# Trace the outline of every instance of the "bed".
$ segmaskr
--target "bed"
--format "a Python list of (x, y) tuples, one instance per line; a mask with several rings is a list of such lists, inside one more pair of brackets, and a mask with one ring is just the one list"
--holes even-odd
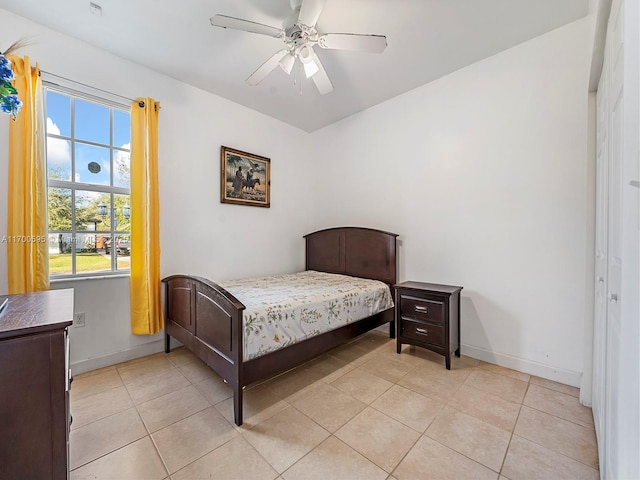
[[(395, 338), (393, 306), (365, 318), (354, 320), (336, 328), (314, 332), (305, 332), (306, 338), (283, 342), (282, 348), (275, 349), (268, 348), (245, 355), (245, 334), (249, 332), (244, 316), (247, 306), (225, 288), (205, 278), (186, 275), (172, 275), (162, 280), (165, 288), (165, 352), (170, 353), (170, 338), (174, 337), (210, 367), (232, 387), (234, 399), (234, 421), (238, 426), (242, 424), (242, 399), (243, 387), (288, 370), (372, 329), (388, 323), (391, 338)], [(397, 276), (396, 247), (396, 234), (368, 228), (342, 227), (323, 230), (305, 235), (305, 271), (310, 275), (317, 273), (335, 274), (362, 279), (374, 280), (386, 284), (390, 294)], [(236, 288), (243, 283), (226, 282), (226, 285), (242, 291), (247, 304), (251, 303), (246, 290)]]

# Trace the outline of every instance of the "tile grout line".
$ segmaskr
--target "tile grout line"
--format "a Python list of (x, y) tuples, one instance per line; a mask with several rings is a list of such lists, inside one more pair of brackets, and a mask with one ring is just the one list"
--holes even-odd
[[(141, 414), (136, 403), (131, 396), (127, 387), (125, 383), (125, 388), (130, 397), (132, 402), (134, 405), (137, 414), (147, 433), (146, 437), (150, 440), (158, 457), (159, 458), (164, 469), (166, 474), (170, 477), (169, 469), (168, 469), (166, 464), (150, 432), (148, 427)], [(124, 385), (124, 381), (120, 375), (120, 371), (116, 368), (117, 371)], [(174, 365), (170, 360), (171, 365)]]
[[(561, 455), (569, 459), (577, 462), (599, 472), (599, 468), (594, 468), (594, 467), (579, 460), (569, 456), (557, 450), (541, 444), (534, 440), (515, 434), (515, 427), (517, 423), (517, 419), (512, 434), (512, 439), (514, 435), (515, 436), (523, 439), (541, 447)], [(556, 416), (552, 414), (535, 408), (530, 406), (523, 403), (520, 410), (518, 416), (518, 420), (523, 406), (531, 409), (551, 416), (558, 419), (566, 421), (572, 424), (585, 429), (592, 430), (587, 427), (582, 426), (584, 425), (577, 424), (561, 417)], [(545, 388), (540, 385), (534, 384), (529, 383), (529, 385), (533, 385)], [(596, 453), (597, 451), (597, 443), (596, 445)], [(563, 393), (561, 392), (555, 392), (558, 393)], [(509, 443), (511, 443), (511, 439)], [(528, 387), (527, 390), (528, 393)], [(523, 400), (524, 403), (524, 397)], [(506, 455), (505, 458), (506, 461)]]
[(562, 420), (572, 424), (573, 425), (595, 432), (595, 426), (586, 426), (582, 424), (567, 418), (559, 416), (541, 409), (530, 405), (525, 405), (523, 402), (522, 406), (529, 408), (538, 412), (546, 414), (560, 420)]
[[(499, 471), (496, 471), (479, 461), (470, 457), (467, 455), (455, 449), (428, 435), (427, 436), (428, 427), (422, 436), (426, 437), (435, 442), (450, 450), (491, 471), (499, 475), (502, 468), (502, 463)], [(504, 431), (507, 431), (467, 413), (459, 411), (458, 409), (449, 405), (453, 396), (453, 394), (447, 401), (442, 409), (448, 407), (456, 411), (469, 416), (481, 422)], [(511, 439), (510, 437), (503, 459), (503, 464), (507, 453)], [(479, 368), (477, 364), (476, 366), (472, 367), (472, 372)], [(465, 381), (463, 381), (456, 392), (461, 388)], [(432, 424), (436, 420), (437, 416), (431, 423)], [(438, 415), (443, 411), (441, 409)], [(517, 418), (515, 423), (514, 421), (514, 429)], [(509, 433), (512, 435), (512, 432)], [(466, 386), (470, 387), (469, 385)]]
[[(528, 383), (527, 383), (527, 387), (525, 390), (525, 395), (523, 395), (522, 400), (523, 401), (518, 402), (514, 402), (501, 396), (476, 387), (470, 384), (466, 384), (465, 386), (474, 390), (497, 397), (512, 404), (520, 405), (524, 404), (521, 402), (524, 401), (524, 396), (526, 396), (526, 392), (528, 391)], [(464, 381), (463, 384), (465, 383)]]
[[(595, 421), (593, 425), (587, 426), (570, 419), (542, 410), (531, 405), (525, 405), (523, 402), (522, 405), (540, 412), (545, 413), (559, 419), (564, 420), (578, 426), (595, 431)], [(546, 390), (569, 397), (574, 399), (579, 400), (571, 395), (548, 388), (537, 384), (533, 384), (534, 386), (546, 389)], [(591, 407), (587, 407), (579, 404), (585, 408), (589, 408), (591, 411)]]
[[(152, 433), (147, 433), (153, 443), (169, 477), (206, 456), (222, 447), (238, 437), (242, 436), (243, 432), (239, 432), (235, 427), (235, 424), (230, 423), (228, 419), (214, 406), (228, 399), (224, 399), (216, 404), (211, 404), (206, 408), (197, 412), (195, 412)], [(211, 450), (206, 452), (192, 461), (182, 467), (175, 472), (171, 473), (162, 456), (153, 437), (153, 434), (170, 427), (184, 420), (200, 413), (209, 408), (214, 408), (219, 415), (231, 426), (231, 430), (237, 433), (236, 435)], [(192, 384), (192, 386), (196, 386)]]
[[(165, 471), (170, 479), (173, 474), (174, 473), (170, 473), (170, 471), (167, 464), (160, 451), (152, 434), (149, 429), (149, 428), (138, 408), (138, 405), (131, 399), (133, 403), (140, 420), (144, 426), (145, 430), (147, 431), (147, 435), (146, 435), (150, 440), (151, 441), (155, 451), (159, 458), (162, 464)], [(170, 360), (172, 359), (167, 358), (165, 353), (164, 359), (165, 358), (170, 362), (174, 369), (178, 371), (181, 375), (185, 377), (185, 379), (189, 382), (189, 386), (193, 386), (203, 397), (209, 404), (209, 407), (206, 408), (214, 407), (215, 408), (199, 391), (192, 381), (184, 375), (184, 374), (178, 367), (175, 363)], [(184, 418), (183, 419), (178, 420), (156, 431), (159, 431), (165, 428), (167, 428), (171, 426), (180, 421), (184, 420)], [(204, 409), (197, 412), (192, 413), (192, 414), (187, 416), (186, 418), (188, 418), (199, 413), (204, 410)], [(163, 394), (153, 399), (148, 400), (150, 401), (158, 399), (167, 394)], [(170, 393), (168, 394), (173, 393), (179, 390), (175, 390), (174, 392), (168, 392)], [(206, 455), (212, 452), (208, 452), (204, 455)], [(117, 368), (118, 374), (120, 374), (120, 373)], [(202, 458), (201, 456), (197, 459)], [(125, 386), (126, 388), (126, 383)], [(188, 387), (183, 387), (186, 388)], [(127, 391), (128, 393), (128, 388)], [(147, 402), (142, 402), (145, 403)], [(225, 444), (227, 443), (226, 441)]]
[(168, 466), (160, 452), (155, 440), (151, 434), (146, 435), (150, 440), (158, 457), (160, 460), (167, 475), (171, 476)]
[(420, 440), (425, 436), (428, 429), (433, 423), (442, 410), (446, 405), (445, 403), (442, 408), (440, 408), (438, 412), (429, 423), (425, 429), (424, 432), (420, 433), (420, 434), (416, 440), (402, 457), (392, 470), (388, 474), (388, 476), (393, 476), (393, 474)]
[[(282, 473), (278, 473), (278, 478), (284, 475), (288, 471), (317, 449), (319, 447), (332, 437), (343, 443), (353, 450), (359, 455), (366, 459), (366, 460), (371, 461), (365, 457), (354, 449), (341, 440), (332, 433), (324, 429), (326, 431), (330, 434), (317, 445), (306, 453), (283, 471)], [(273, 465), (267, 461), (272, 468), (277, 472), (277, 471)], [(250, 442), (247, 440), (248, 444)]]
[[(484, 464), (455, 449), (428, 435), (427, 432), (429, 428), (441, 413), (444, 408), (448, 407), (458, 412), (468, 415), (473, 418), (481, 422), (504, 431), (507, 431), (500, 428), (481, 419), (477, 418), (472, 415), (460, 411), (454, 407), (450, 406), (449, 404), (451, 400), (457, 391), (461, 388), (464, 383), (464, 380), (458, 387), (452, 396), (445, 402), (443, 406), (438, 413), (430, 423), (430, 425), (426, 428), (424, 432), (419, 438), (425, 437), (452, 451), (489, 470), (500, 475), (499, 471), (496, 471)], [(477, 366), (471, 367), (472, 371), (480, 367)], [(510, 442), (507, 444), (507, 448), (505, 451), (505, 458)], [(501, 464), (500, 471), (502, 466)], [(515, 422), (514, 427), (515, 429)], [(503, 462), (504, 464), (504, 457)]]
[[(124, 386), (124, 384), (120, 384), (122, 385), (119, 385), (95, 392), (80, 398), (72, 399), (70, 397), (70, 406), (71, 404), (72, 403), (76, 403), (95, 396), (115, 389)], [(76, 380), (74, 379), (74, 381), (78, 381)]]
[[(334, 437), (339, 440), (342, 441), (332, 433), (317, 422), (312, 418), (309, 417), (294, 406), (283, 400), (281, 400), (303, 416), (315, 424), (329, 434), (327, 437), (297, 460), (290, 465), (281, 473), (275, 467), (268, 459), (264, 457), (256, 447), (254, 447), (252, 443), (244, 437), (245, 433), (252, 431), (256, 427), (260, 424), (255, 425), (245, 432), (240, 433), (240, 435), (262, 458), (278, 475), (276, 478), (280, 478), (285, 472), (291, 468), (329, 439), (329, 438)], [(265, 419), (260, 423), (268, 422), (269, 420), (285, 410), (284, 409)]]
[(518, 411), (518, 414), (511, 430), (508, 444), (504, 454), (500, 468), (498, 472), (501, 476), (509, 451), (514, 435), (515, 430), (522, 410), (524, 399), (525, 399), (530, 385), (528, 381), (527, 386)]
[[(79, 429), (97, 422), (104, 419), (112, 417), (132, 408), (135, 408), (137, 414), (146, 431), (147, 431), (147, 435), (143, 436), (125, 444), (119, 447), (109, 451), (83, 464), (79, 465), (69, 471), (74, 471), (100, 459), (105, 457), (110, 454), (122, 449), (144, 438), (149, 435), (145, 424), (141, 417), (139, 412), (124, 383), (117, 368), (115, 368), (118, 375), (123, 386), (125, 387), (125, 391), (129, 397), (133, 405), (134, 406), (108, 416), (102, 418), (90, 423), (82, 426), (75, 430)], [(72, 434), (70, 430), (69, 435)]]
[(585, 466), (599, 473), (599, 468), (595, 468), (591, 465), (585, 463), (581, 461), (567, 455), (559, 451), (549, 447), (541, 444), (535, 441), (525, 437), (513, 433), (512, 437), (513, 436), (525, 440), (545, 449), (562, 456), (570, 460)]

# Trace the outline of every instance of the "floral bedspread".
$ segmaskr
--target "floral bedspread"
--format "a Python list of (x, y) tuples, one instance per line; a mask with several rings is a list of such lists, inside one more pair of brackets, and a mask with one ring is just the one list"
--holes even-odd
[(313, 271), (305, 271), (298, 273), (219, 282), (219, 285), (227, 290), (246, 306), (244, 313), (244, 360), (249, 360), (317, 335), (378, 313), (394, 306), (388, 286), (383, 282), (342, 275)]

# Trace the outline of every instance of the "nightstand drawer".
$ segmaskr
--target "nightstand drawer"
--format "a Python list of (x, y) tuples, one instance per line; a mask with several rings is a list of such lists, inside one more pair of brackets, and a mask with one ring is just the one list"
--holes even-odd
[(402, 325), (402, 330), (400, 333), (401, 336), (410, 338), (439, 347), (445, 347), (445, 334), (444, 327), (410, 320), (403, 320)]
[(443, 303), (404, 295), (402, 295), (400, 303), (401, 315), (405, 318), (412, 318), (418, 320), (444, 324), (444, 312)]

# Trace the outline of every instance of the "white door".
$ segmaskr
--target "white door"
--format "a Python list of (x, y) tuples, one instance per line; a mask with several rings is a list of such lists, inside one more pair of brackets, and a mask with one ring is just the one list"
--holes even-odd
[(640, 266), (638, 256), (639, 224), (638, 193), (631, 185), (637, 181), (639, 173), (638, 163), (640, 139), (640, 5), (637, 0), (613, 0), (608, 27), (604, 66), (598, 92), (597, 143), (596, 269), (594, 327), (593, 407), (598, 441), (601, 477), (605, 479), (638, 478), (640, 473), (637, 456), (639, 448), (638, 389), (638, 342)]
[(596, 205), (595, 268), (595, 287), (593, 365), (592, 405), (597, 436), (599, 440), (599, 456), (601, 460), (600, 468), (604, 468), (603, 464), (605, 439), (604, 420), (606, 385), (605, 381), (606, 377), (607, 305), (607, 272), (608, 212), (608, 175), (609, 163), (608, 124), (609, 120), (608, 99), (608, 64), (605, 63), (599, 85), (597, 97), (597, 116), (596, 123), (597, 127), (596, 144)]
[(618, 462), (616, 458), (620, 448), (619, 439), (620, 413), (618, 392), (620, 388), (620, 355), (621, 355), (619, 298), (621, 289), (622, 251), (621, 233), (622, 201), (621, 193), (624, 127), (624, 2), (613, 2), (609, 27), (610, 81), (609, 99), (610, 107), (609, 135), (608, 222), (608, 253), (607, 298), (608, 302), (606, 328), (606, 395), (604, 407), (605, 434), (604, 449), (604, 465), (600, 467), (606, 472), (606, 478), (613, 479), (620, 478), (617, 471)]

